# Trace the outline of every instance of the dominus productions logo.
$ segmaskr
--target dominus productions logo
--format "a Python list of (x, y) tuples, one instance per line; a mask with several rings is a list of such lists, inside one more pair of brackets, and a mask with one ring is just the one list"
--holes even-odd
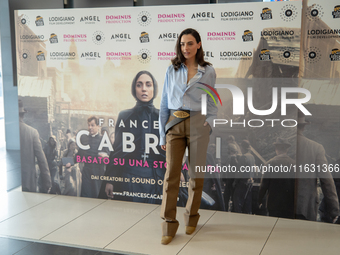
[(293, 5), (291, 4), (287, 4), (281, 8), (280, 16), (282, 20), (286, 22), (290, 22), (296, 19), (298, 16), (299, 15), (298, 12), (297, 8)]
[(45, 61), (45, 56), (44, 52), (40, 51), (38, 51), (36, 57), (38, 62), (39, 61)]
[(159, 34), (158, 39), (159, 40), (163, 40), (165, 42), (172, 42), (176, 41), (179, 35), (180, 34), (176, 33), (172, 32), (173, 33), (163, 33)]
[(141, 32), (141, 34), (139, 38), (141, 43), (146, 43), (150, 42), (150, 38), (148, 33), (146, 32)]
[(18, 20), (18, 24), (21, 26), (25, 26), (25, 25), (29, 26), (30, 24), (30, 20), (28, 16), (24, 14), (20, 16)]
[(158, 22), (161, 23), (172, 23), (181, 22), (185, 22), (185, 13), (172, 13), (168, 14), (158, 14)]
[(31, 58), (31, 54), (29, 50), (25, 49), (24, 49), (19, 53), (20, 55), (20, 60), (23, 62), (29, 62), (29, 61)]
[(321, 5), (317, 4), (313, 4), (313, 5), (308, 7), (305, 14), (308, 19), (313, 20), (317, 20), (323, 17), (324, 13), (323, 8)]
[[(246, 94), (239, 87), (229, 84), (216, 84), (214, 89), (206, 84), (202, 87), (197, 87), (207, 93), (206, 94), (202, 93), (201, 98), (201, 115), (207, 115), (207, 94), (211, 97), (217, 106), (217, 100), (213, 97), (217, 97), (222, 106), (221, 98), (215, 89), (219, 89), (220, 93), (227, 89), (231, 92), (233, 104), (233, 116), (240, 116), (236, 121), (228, 119), (213, 119), (213, 128), (222, 125), (230, 125), (230, 127), (247, 128), (245, 127), (259, 128), (265, 126), (273, 127), (280, 125), (285, 128), (296, 127), (298, 123), (296, 119), (287, 119), (279, 118), (261, 120), (263, 119), (246, 119), (241, 117), (246, 115), (245, 106), (246, 105), (251, 113), (256, 116), (264, 117), (272, 114), (278, 110), (279, 100), (280, 102), (280, 113), (281, 117), (287, 115), (287, 111), (288, 105), (295, 105), (304, 115), (309, 116), (313, 115), (302, 105), (311, 99), (311, 95), (310, 91), (304, 88), (290, 87), (272, 87), (272, 93), (271, 106), (269, 109), (256, 109), (253, 104), (253, 87), (247, 87)], [(300, 94), (305, 95), (300, 98), (290, 98), (294, 95)]]
[(340, 29), (310, 29), (312, 30), (307, 30), (307, 37), (310, 39), (320, 39), (333, 38), (338, 39), (340, 36)]
[(156, 59), (160, 60), (164, 60), (169, 61), (175, 57), (176, 55), (176, 53), (175, 52), (171, 52), (161, 51), (163, 52), (158, 52), (157, 54), (158, 58)]
[(252, 60), (253, 56), (253, 52), (251, 51), (220, 51), (219, 58), (220, 56), (220, 60), (229, 61), (233, 61), (248, 60)]
[(99, 52), (94, 52), (88, 51), (90, 52), (83, 52), (80, 54), (80, 58), (82, 59), (89, 60), (94, 60), (101, 59), (101, 53)]
[(232, 41), (236, 40), (236, 31), (221, 31), (219, 32), (207, 32), (207, 40), (210, 41)]
[(106, 60), (131, 60), (132, 54), (131, 52), (125, 51), (127, 52), (121, 51), (117, 51), (115, 52), (106, 52)]
[(99, 16), (82, 16), (80, 19), (80, 23), (89, 24), (93, 24), (100, 23), (101, 21)]
[(87, 42), (87, 35), (85, 34), (64, 34), (63, 37), (63, 42)]
[(278, 56), (281, 62), (286, 63), (286, 64), (290, 63), (296, 59), (297, 54), (295, 49), (290, 47), (284, 47), (286, 48), (282, 48), (279, 52), (279, 56)]
[(132, 19), (131, 15), (106, 15), (106, 24), (124, 24), (131, 23), (131, 17)]
[(212, 19), (215, 19), (214, 13), (212, 12), (196, 12), (198, 13), (194, 13), (191, 15), (191, 19), (196, 19), (198, 21), (208, 21)]
[(266, 7), (262, 9), (262, 13), (260, 14), (261, 18), (261, 20), (271, 20), (272, 18), (272, 10), (270, 8)]
[(127, 33), (116, 33), (111, 35), (111, 40), (113, 40), (117, 42), (125, 42), (129, 40), (131, 40), (131, 35)]
[(103, 32), (101, 31), (97, 31), (93, 34), (92, 39), (92, 40), (95, 44), (99, 45), (103, 44), (105, 40), (105, 36)]
[(338, 5), (334, 7), (334, 11), (332, 13), (333, 18), (340, 18), (340, 5)]
[(44, 26), (44, 22), (43, 17), (39, 16), (37, 16), (35, 22), (36, 26)]
[(271, 59), (271, 55), (269, 50), (267, 49), (261, 49), (261, 51), (259, 55), (260, 60), (263, 61), (270, 61)]
[(253, 32), (249, 30), (245, 30), (243, 35), (242, 36), (243, 42), (253, 41)]
[(50, 36), (49, 40), (51, 44), (59, 43), (58, 42), (58, 38), (56, 34), (52, 33)]
[(151, 58), (151, 52), (147, 49), (141, 49), (138, 53), (138, 59), (141, 63), (145, 64), (150, 62)]
[(270, 29), (266, 29), (262, 31), (261, 32), (261, 38), (268, 40), (276, 40), (280, 38), (281, 39), (294, 39), (294, 34), (295, 34), (294, 30), (282, 30)]
[(143, 11), (139, 13), (137, 19), (138, 23), (142, 26), (148, 26), (151, 22), (152, 20), (151, 15), (150, 13), (146, 11)]
[(229, 11), (221, 12), (221, 21), (234, 21), (249, 20), (253, 20), (254, 12), (255, 11), (249, 10), (239, 10), (235, 11)]
[(71, 25), (75, 24), (75, 17), (73, 16), (51, 16), (53, 17), (49, 17), (48, 22), (49, 20), (49, 25)]
[(333, 61), (340, 61), (340, 50), (337, 48), (333, 48), (335, 49), (332, 49), (330, 56), (330, 60)]
[(305, 50), (304, 54), (304, 58), (306, 62), (310, 64), (314, 64), (318, 62), (321, 58), (322, 55), (320, 49), (317, 47), (309, 47), (309, 48)]
[(23, 42), (39, 42), (43, 41), (45, 37), (43, 36), (45, 35), (39, 35), (33, 34), (27, 35), (29, 34), (22, 34), (24, 35), (20, 35), (20, 40)]
[(49, 59), (52, 60), (74, 60), (76, 57), (76, 53), (74, 52), (67, 52), (59, 51), (61, 52), (54, 51), (56, 52), (49, 52)]

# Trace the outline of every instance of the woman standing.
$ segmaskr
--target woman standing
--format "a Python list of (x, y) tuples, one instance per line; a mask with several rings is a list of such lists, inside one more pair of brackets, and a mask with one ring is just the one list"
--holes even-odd
[(189, 155), (189, 172), (190, 178), (188, 192), (188, 198), (186, 206), (186, 211), (184, 215), (186, 228), (186, 234), (192, 234), (195, 230), (199, 217), (198, 210), (200, 206), (204, 179), (204, 173), (194, 173), (195, 166), (206, 166), (206, 156), (213, 119), (216, 117), (217, 109), (212, 99), (207, 100), (207, 115), (201, 115), (201, 98), (204, 93), (201, 88), (205, 89), (209, 86), (214, 87), (216, 78), (215, 71), (211, 64), (205, 61), (199, 33), (195, 29), (188, 28), (181, 32), (176, 44), (176, 56), (172, 61), (172, 65), (168, 67), (166, 74), (164, 86), (162, 95), (159, 119), (160, 137), (160, 144), (163, 150), (166, 150), (166, 156), (167, 168), (164, 180), (163, 189), (163, 197), (161, 211), (161, 216), (165, 221), (162, 226), (162, 244), (167, 244), (171, 242), (177, 231), (179, 224), (176, 218), (176, 207), (182, 164), (182, 160), (186, 147), (188, 147)]

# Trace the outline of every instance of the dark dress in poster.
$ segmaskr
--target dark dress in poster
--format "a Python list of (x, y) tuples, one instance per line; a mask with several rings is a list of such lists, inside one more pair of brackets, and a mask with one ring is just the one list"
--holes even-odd
[(115, 140), (113, 146), (114, 151), (110, 155), (110, 162), (107, 168), (105, 175), (108, 181), (103, 181), (99, 198), (107, 198), (105, 191), (106, 182), (113, 184), (113, 190), (114, 200), (118, 200), (159, 204), (161, 204), (162, 186), (165, 170), (165, 152), (159, 147), (159, 133), (158, 126), (159, 110), (154, 107), (153, 100), (146, 102), (138, 101), (134, 108), (120, 112), (116, 123), (115, 132)]

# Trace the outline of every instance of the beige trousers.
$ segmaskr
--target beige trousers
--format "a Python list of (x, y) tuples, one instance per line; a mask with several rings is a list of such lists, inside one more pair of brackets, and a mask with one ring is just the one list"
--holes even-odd
[[(206, 117), (199, 114), (193, 116), (170, 128), (166, 136), (166, 157), (167, 167), (164, 179), (163, 188), (163, 197), (161, 209), (161, 218), (165, 220), (162, 225), (162, 231), (164, 236), (175, 236), (179, 224), (176, 218), (176, 209), (182, 165), (182, 161), (187, 145), (188, 147), (189, 155), (188, 159), (189, 167), (189, 175), (190, 177), (188, 191), (188, 198), (186, 206), (186, 210), (184, 216), (186, 226), (192, 226), (196, 227), (199, 217), (198, 210), (200, 206), (204, 179), (204, 173), (195, 173), (195, 166), (206, 166), (206, 157), (209, 140), (209, 134), (211, 129), (209, 125), (205, 126), (203, 125), (205, 121)], [(168, 122), (176, 117), (170, 116)]]

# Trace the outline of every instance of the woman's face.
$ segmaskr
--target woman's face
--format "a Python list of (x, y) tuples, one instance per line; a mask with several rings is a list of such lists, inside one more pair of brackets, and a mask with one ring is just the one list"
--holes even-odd
[(197, 51), (201, 46), (201, 42), (197, 43), (197, 42), (194, 36), (190, 34), (186, 34), (188, 35), (183, 35), (181, 38), (180, 47), (181, 45), (181, 51), (183, 55), (187, 60), (190, 59), (195, 58)]
[(153, 82), (150, 76), (146, 74), (143, 74), (137, 79), (136, 84), (136, 96), (140, 101), (144, 102), (148, 102), (153, 98), (154, 94), (154, 89)]

